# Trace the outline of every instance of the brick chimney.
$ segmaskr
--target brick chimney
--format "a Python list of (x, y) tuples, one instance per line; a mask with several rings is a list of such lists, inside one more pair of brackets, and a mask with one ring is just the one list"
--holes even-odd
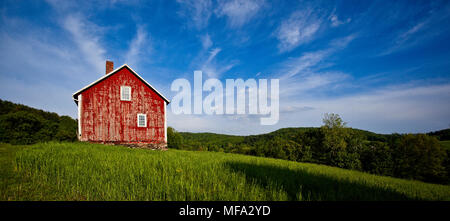
[(106, 61), (106, 73), (104, 74), (107, 74), (113, 71), (114, 69), (114, 63), (111, 61)]

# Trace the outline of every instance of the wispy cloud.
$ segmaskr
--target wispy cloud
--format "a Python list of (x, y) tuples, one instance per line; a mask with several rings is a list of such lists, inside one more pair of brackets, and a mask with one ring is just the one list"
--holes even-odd
[(214, 48), (214, 49), (210, 51), (210, 55), (207, 60), (206, 63), (208, 63), (212, 61), (221, 50), (220, 48)]
[(414, 34), (421, 30), (426, 24), (426, 22), (419, 22), (419, 23), (415, 25), (411, 28), (405, 32), (401, 34), (398, 38), (398, 42), (403, 42), (409, 38)]
[(414, 35), (420, 32), (425, 29), (427, 21), (423, 21), (414, 25), (414, 26), (398, 35), (394, 41), (394, 43), (388, 48), (378, 55), (382, 56), (390, 54), (400, 50), (405, 49), (412, 46), (417, 43), (417, 40), (414, 40)]
[[(235, 134), (255, 134), (293, 126), (320, 126), (323, 112), (340, 113), (350, 126), (381, 132), (404, 132), (427, 131), (448, 127), (450, 91), (449, 80), (448, 44), (444, 41), (449, 35), (450, 4), (446, 2), (360, 2), (357, 7), (348, 8), (349, 3), (331, 4), (327, 2), (293, 1), (183, 0), (174, 3), (131, 1), (90, 1), (82, 2), (47, 0), (48, 4), (32, 4), (21, 1), (5, 1), (0, 12), (0, 86), (1, 98), (76, 117), (76, 108), (70, 94), (104, 75), (104, 59), (113, 59), (116, 63), (127, 62), (149, 82), (169, 98), (171, 80), (182, 77), (189, 80), (194, 70), (203, 70), (205, 78), (280, 78), (280, 121), (276, 126), (262, 126), (251, 115), (223, 116), (173, 116), (169, 110), (168, 124), (180, 130), (213, 132)], [(389, 58), (373, 57), (373, 53), (391, 54), (409, 49), (412, 53), (399, 53)]]
[(310, 69), (315, 66), (325, 58), (330, 52), (327, 50), (321, 50), (319, 51), (311, 52), (307, 52), (302, 55), (299, 57), (294, 58), (290, 58), (286, 61), (283, 64), (283, 66), (280, 71), (282, 74), (280, 78), (285, 79), (290, 78), (301, 73), (309, 72), (311, 71)]
[(296, 75), (303, 74), (320, 71), (321, 69), (330, 65), (323, 61), (332, 54), (341, 49), (345, 48), (352, 40), (356, 38), (356, 34), (352, 34), (345, 37), (340, 38), (330, 41), (328, 48), (310, 52), (304, 52), (301, 56), (293, 58), (289, 58), (287, 61), (283, 62), (279, 71), (281, 79), (285, 79), (293, 77)]
[(275, 35), (279, 42), (278, 47), (280, 52), (284, 52), (292, 50), (300, 45), (311, 41), (321, 26), (322, 22), (322, 18), (319, 17), (314, 10), (310, 9), (305, 9), (292, 13), (291, 16), (286, 20), (282, 21), (280, 26), (276, 31)]
[(237, 61), (233, 61), (223, 64), (223, 62), (218, 62), (216, 58), (216, 56), (220, 53), (222, 49), (220, 48), (215, 48), (211, 50), (210, 49), (208, 58), (205, 60), (201, 66), (201, 69), (205, 75), (206, 74), (209, 77), (213, 78), (217, 78), (221, 77), (221, 75), (229, 70), (234, 67), (237, 63)]
[(441, 26), (442, 23), (446, 23), (446, 21), (450, 16), (450, 5), (448, 5), (438, 8), (433, 8), (429, 10), (426, 16), (412, 24), (402, 25), (406, 28), (401, 28), (393, 37), (392, 43), (387, 46), (382, 52), (377, 55), (381, 56), (388, 55), (399, 51), (414, 47), (432, 39), (436, 36), (447, 29)]
[[(4, 15), (1, 22), (5, 22), (4, 30), (0, 31), (0, 43), (2, 62), (0, 62), (0, 79), (1, 85), (0, 93), (3, 99), (21, 103), (49, 111), (53, 111), (65, 115), (76, 116), (76, 110), (75, 105), (71, 99), (71, 94), (82, 86), (97, 78), (99, 73), (92, 69), (95, 64), (86, 62), (85, 53), (78, 49), (78, 44), (74, 43), (71, 39), (61, 38), (52, 31), (45, 31), (26, 21), (15, 19), (11, 20)], [(15, 30), (21, 26), (21, 30)]]
[(189, 26), (194, 27), (198, 29), (202, 29), (206, 27), (212, 14), (213, 9), (213, 5), (211, 0), (178, 0), (176, 1), (180, 4), (181, 8), (178, 12), (179, 15), (189, 21), (188, 24)]
[[(297, 98), (296, 100), (282, 101), (281, 105), (288, 104), (298, 107), (308, 106), (313, 108), (307, 111), (301, 110), (292, 113), (292, 116), (296, 116), (295, 123), (304, 126), (318, 125), (323, 113), (332, 112), (340, 114), (345, 121), (349, 122), (349, 126), (368, 130), (376, 132), (388, 133), (397, 132), (427, 132), (431, 130), (437, 130), (448, 127), (449, 121), (442, 121), (442, 119), (450, 119), (450, 113), (447, 111), (450, 107), (450, 84), (422, 85), (408, 85), (391, 85), (367, 92), (356, 92), (345, 96), (330, 98), (319, 97), (307, 98)], [(284, 117), (290, 119), (288, 115)]]
[(213, 43), (210, 36), (208, 35), (210, 34), (206, 34), (202, 36), (201, 37), (201, 41), (203, 49), (209, 49), (213, 44)]
[(329, 71), (327, 72), (313, 72), (305, 73), (298, 77), (293, 79), (280, 79), (280, 96), (289, 97), (298, 97), (313, 96), (323, 94), (328, 92), (333, 91), (343, 86), (351, 77), (350, 75), (339, 71)]
[(339, 50), (346, 47), (355, 37), (357, 35), (353, 34), (345, 37), (332, 40), (326, 49), (303, 53), (300, 57), (290, 58), (281, 64), (278, 70), (280, 82), (280, 96), (298, 96), (301, 92), (309, 91), (314, 89), (319, 90), (322, 92), (334, 89), (339, 86), (339, 84), (348, 80), (351, 78), (349, 74), (344, 73), (340, 71), (323, 70), (333, 65), (326, 60), (334, 53)]
[(280, 105), (280, 120), (277, 125), (264, 127), (258, 124), (258, 121), (253, 119), (248, 115), (229, 116), (225, 115), (198, 116), (186, 115), (174, 115), (169, 112), (169, 125), (174, 127), (181, 131), (210, 132), (241, 135), (265, 133), (282, 127), (304, 127), (319, 126), (324, 113), (338, 113), (352, 127), (380, 133), (394, 133), (427, 132), (447, 128), (450, 122), (441, 119), (450, 119), (450, 113), (446, 110), (450, 109), (450, 84), (422, 85), (407, 85), (392, 85), (366, 92), (356, 92), (349, 95), (331, 98), (327, 97), (306, 97), (298, 96), (294, 99), (281, 96)]
[(228, 21), (228, 25), (233, 28), (240, 27), (246, 24), (256, 17), (259, 11), (265, 6), (266, 2), (263, 0), (232, 0), (230, 1), (219, 1), (215, 12), (218, 17), (226, 16)]
[(339, 18), (337, 14), (336, 14), (336, 10), (335, 8), (328, 18), (330, 20), (332, 28), (333, 27), (337, 27), (341, 25), (346, 24), (350, 22), (351, 22), (351, 18), (343, 19), (344, 20), (340, 19)]
[(137, 66), (144, 56), (149, 50), (150, 46), (149, 47), (148, 35), (143, 26), (138, 26), (137, 31), (135, 36), (132, 40), (129, 46), (128, 52), (126, 54), (125, 59), (125, 63), (127, 63), (133, 66)]
[(63, 27), (72, 35), (73, 39), (83, 54), (83, 56), (90, 65), (95, 68), (96, 72), (100, 73), (104, 72), (105, 53), (107, 51), (101, 47), (99, 37), (94, 34), (98, 32), (97, 26), (89, 22), (78, 15), (68, 15), (63, 21)]

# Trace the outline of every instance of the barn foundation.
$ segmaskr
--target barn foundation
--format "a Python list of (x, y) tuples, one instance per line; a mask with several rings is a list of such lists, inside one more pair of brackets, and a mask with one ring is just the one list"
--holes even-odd
[(103, 144), (108, 145), (116, 145), (125, 146), (131, 148), (135, 148), (148, 149), (165, 151), (168, 150), (167, 143), (140, 143), (118, 142), (114, 142), (96, 141), (88, 141), (91, 143)]

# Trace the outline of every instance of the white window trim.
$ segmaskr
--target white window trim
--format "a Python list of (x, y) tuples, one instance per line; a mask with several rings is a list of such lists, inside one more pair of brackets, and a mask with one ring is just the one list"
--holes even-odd
[[(137, 114), (137, 126), (140, 127), (147, 127), (147, 119), (146, 114)], [(145, 121), (144, 126), (141, 126), (139, 123), (139, 118), (140, 116), (144, 116)]]
[[(121, 86), (120, 89), (120, 99), (124, 101), (131, 101), (131, 97), (132, 93), (131, 88), (130, 86)], [(129, 90), (129, 99), (123, 99), (123, 96), (122, 98), (124, 88), (128, 88)]]

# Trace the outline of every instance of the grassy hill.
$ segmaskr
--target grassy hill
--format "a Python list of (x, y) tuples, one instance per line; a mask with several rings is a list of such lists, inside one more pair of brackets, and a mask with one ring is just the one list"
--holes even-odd
[(450, 184), (450, 151), (448, 147), (448, 142), (444, 140), (448, 130), (443, 130), (425, 134), (378, 134), (368, 131), (344, 127), (332, 127), (317, 127), (284, 128), (265, 134), (245, 136), (237, 136), (209, 133), (195, 133), (177, 132), (169, 127), (168, 135), (169, 147), (172, 149), (210, 151), (241, 154), (320, 164), (367, 172), (372, 174), (419, 180), (433, 183)]
[(0, 142), (16, 144), (29, 144), (54, 140), (55, 141), (74, 141), (78, 138), (76, 134), (77, 128), (77, 121), (68, 116), (60, 116), (57, 114), (33, 108), (27, 106), (6, 101), (0, 99)]
[(445, 140), (447, 141), (440, 141), (441, 146), (445, 149), (448, 150), (450, 150), (450, 140)]
[(361, 172), (314, 164), (218, 152), (171, 150), (165, 152), (85, 143), (58, 143), (53, 142), (24, 146), (15, 146), (0, 143), (1, 181), (0, 185), (1, 191), (0, 200), (450, 200), (450, 186), (434, 184), (374, 175)]

